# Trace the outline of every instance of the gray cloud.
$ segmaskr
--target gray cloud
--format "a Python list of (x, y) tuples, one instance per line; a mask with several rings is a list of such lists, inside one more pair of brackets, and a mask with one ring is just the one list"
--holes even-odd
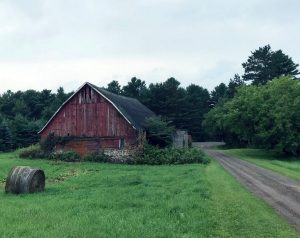
[[(236, 73), (242, 73), (241, 63), (245, 61), (252, 50), (269, 43), (273, 49), (281, 49), (293, 58), (295, 62), (300, 62), (299, 34), (300, 21), (298, 15), (300, 2), (295, 0), (280, 1), (276, 0), (261, 1), (257, 0), (247, 1), (230, 0), (226, 1), (166, 0), (121, 0), (104, 1), (90, 0), (84, 1), (64, 0), (50, 0), (46, 1), (36, 0), (26, 1), (2, 0), (0, 6), (0, 93), (9, 88), (15, 90), (31, 87), (37, 89), (47, 86), (54, 89), (61, 85), (66, 86), (68, 90), (74, 89), (86, 80), (105, 85), (109, 80), (117, 79), (123, 84), (132, 76), (139, 76), (148, 83), (162, 81), (171, 76), (177, 77), (185, 86), (191, 83), (196, 83), (211, 89), (221, 82), (226, 82)], [(40, 80), (51, 80), (51, 83), (41, 85)]]

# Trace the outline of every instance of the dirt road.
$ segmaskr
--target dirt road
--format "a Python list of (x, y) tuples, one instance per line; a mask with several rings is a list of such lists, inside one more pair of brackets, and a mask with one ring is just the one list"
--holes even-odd
[(262, 168), (245, 161), (225, 155), (211, 148), (211, 146), (217, 143), (207, 142), (205, 143), (196, 143), (196, 145), (200, 147), (210, 156), (216, 160), (242, 184), (255, 194), (263, 199), (268, 203), (280, 214), (287, 219), (289, 223), (296, 227), (300, 232), (300, 182), (295, 181), (286, 177)]

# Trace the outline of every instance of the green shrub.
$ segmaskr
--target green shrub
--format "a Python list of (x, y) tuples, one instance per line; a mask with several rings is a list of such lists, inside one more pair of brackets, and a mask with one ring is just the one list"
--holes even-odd
[(185, 149), (171, 148), (159, 149), (156, 147), (150, 146), (146, 146), (143, 154), (140, 155), (135, 157), (135, 164), (147, 164), (151, 165), (172, 164), (180, 164), (201, 163), (206, 164), (210, 162), (210, 161), (204, 154), (201, 150), (193, 148), (183, 148)]
[(84, 156), (85, 157), (80, 157), (77, 153), (73, 151), (69, 151), (53, 152), (49, 154), (45, 154), (42, 150), (39, 145), (35, 145), (25, 148), (19, 150), (19, 156), (22, 158), (27, 158), (31, 159), (42, 158), (46, 159), (63, 161), (68, 162), (75, 162), (84, 161), (104, 163), (138, 164), (156, 165), (169, 164), (182, 164), (199, 163), (206, 164), (210, 162), (210, 161), (204, 154), (201, 150), (194, 148), (186, 148), (182, 149), (174, 148), (170, 148), (160, 149), (156, 147), (149, 145), (145, 147), (143, 152), (135, 156), (111, 156), (107, 155), (102, 151), (93, 152)]
[(54, 153), (55, 147), (57, 145), (63, 145), (69, 141), (73, 139), (73, 137), (71, 136), (63, 136), (65, 137), (58, 136), (53, 133), (50, 133), (45, 139), (41, 140), (40, 145), (42, 150), (45, 154), (49, 156), (53, 153)]
[(32, 145), (28, 147), (24, 148), (18, 150), (19, 157), (21, 158), (36, 159), (45, 157), (45, 156), (39, 144), (35, 144), (37, 145)]
[(96, 151), (98, 152), (93, 152), (86, 155), (82, 158), (83, 161), (98, 162), (109, 162), (109, 156), (105, 155), (103, 151)]
[(45, 139), (41, 140), (40, 144), (42, 151), (44, 151), (45, 154), (50, 155), (54, 150), (55, 146), (58, 142), (58, 138), (54, 133), (50, 133)]
[(68, 151), (65, 151), (53, 153), (48, 157), (50, 159), (63, 161), (68, 162), (77, 162), (81, 161), (81, 157), (74, 151), (70, 151), (72, 150)]
[(156, 116), (152, 117), (146, 118), (145, 123), (145, 128), (147, 132), (147, 139), (149, 144), (163, 148), (170, 146), (172, 143), (172, 135), (175, 131), (175, 127), (171, 125), (171, 122), (165, 120), (158, 116)]

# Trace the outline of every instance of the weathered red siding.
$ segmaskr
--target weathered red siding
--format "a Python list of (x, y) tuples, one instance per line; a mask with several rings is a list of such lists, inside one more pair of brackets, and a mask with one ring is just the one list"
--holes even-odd
[(63, 145), (57, 145), (56, 148), (58, 150), (73, 150), (77, 152), (81, 156), (98, 150), (103, 148), (107, 148), (114, 149), (119, 147), (119, 139), (117, 138), (76, 138), (70, 141), (69, 141)]
[[(94, 149), (97, 148), (119, 148), (119, 139), (124, 138), (126, 144), (133, 144), (136, 142), (137, 132), (116, 109), (112, 104), (93, 90), (90, 86), (86, 85), (63, 106), (42, 132), (41, 135), (42, 139), (46, 137), (49, 133), (53, 133), (58, 136), (71, 136), (80, 137), (82, 140), (78, 140), (68, 143), (72, 149), (81, 148), (82, 146), (88, 149), (90, 147)], [(83, 140), (84, 138), (93, 138), (93, 140), (89, 139)], [(87, 149), (79, 149), (83, 151)]]

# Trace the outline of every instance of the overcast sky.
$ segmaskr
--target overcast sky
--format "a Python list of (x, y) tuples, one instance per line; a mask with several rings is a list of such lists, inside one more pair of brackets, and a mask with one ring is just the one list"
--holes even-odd
[(13, 91), (31, 89), (41, 90), (45, 88), (55, 90), (62, 85), (66, 91), (75, 90), (86, 81), (105, 87), (111, 80), (117, 80), (123, 85), (135, 76), (149, 83), (165, 81), (168, 77), (174, 77), (186, 86), (192, 83), (211, 89), (222, 82), (227, 83), (235, 73), (244, 73), (241, 63), (246, 61), (251, 51), (270, 43), (273, 50), (281, 49), (293, 59), (295, 63), (300, 63), (300, 0), (250, 0), (246, 1), (232, 0), (111, 0), (104, 1), (98, 0), (0, 0), (0, 93), (9, 89)]

